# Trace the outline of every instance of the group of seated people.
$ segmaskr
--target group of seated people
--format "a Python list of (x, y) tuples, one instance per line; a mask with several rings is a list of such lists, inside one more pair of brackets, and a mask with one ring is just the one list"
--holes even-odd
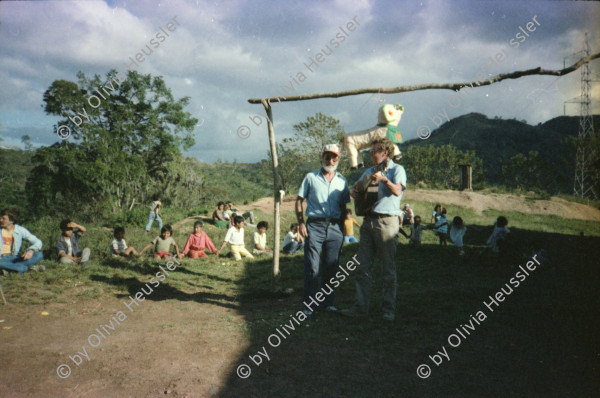
[(255, 222), (254, 214), (252, 211), (242, 212), (236, 207), (235, 207), (231, 201), (225, 202), (221, 201), (217, 203), (217, 208), (213, 212), (211, 217), (216, 226), (220, 228), (226, 228), (230, 227), (234, 225), (234, 217), (238, 215), (250, 222), (246, 224), (252, 227), (256, 227)]
[[(420, 246), (422, 238), (422, 231), (432, 229), (439, 239), (440, 246), (447, 246), (447, 239), (449, 234), (451, 241), (459, 248), (459, 255), (464, 255), (463, 244), (463, 238), (466, 232), (466, 227), (461, 217), (456, 215), (451, 223), (448, 222), (446, 209), (439, 204), (436, 205), (432, 214), (431, 224), (426, 226), (421, 224), (422, 221), (419, 215), (415, 215), (409, 204), (405, 204), (400, 217), (402, 222), (399, 232), (404, 236), (409, 239), (409, 245), (414, 246)], [(410, 225), (410, 234), (406, 234), (402, 227), (406, 225)]]
[[(220, 202), (212, 215), (216, 225), (229, 227), (219, 250), (204, 230), (202, 221), (196, 221), (182, 252), (173, 237), (172, 226), (166, 225), (161, 227), (160, 234), (151, 241), (138, 252), (134, 247), (128, 246), (125, 240), (125, 230), (122, 226), (114, 228), (114, 238), (110, 245), (110, 254), (114, 257), (141, 256), (144, 252), (153, 247), (153, 258), (170, 260), (173, 247), (178, 258), (188, 257), (192, 259), (208, 257), (206, 250), (218, 256), (228, 243), (232, 256), (239, 261), (242, 257), (273, 256), (273, 250), (268, 247), (266, 233), (269, 227), (267, 221), (260, 221), (252, 237), (252, 252), (246, 250), (244, 242), (244, 227), (248, 218), (251, 222), (247, 225), (254, 226), (254, 212), (241, 213), (231, 202)], [(18, 211), (11, 209), (5, 209), (0, 212), (1, 240), (0, 268), (5, 275), (11, 270), (22, 274), (27, 271), (44, 271), (46, 267), (38, 264), (44, 257), (41, 251), (43, 242), (25, 228), (17, 224), (18, 220)], [(438, 204), (433, 211), (430, 225), (422, 225), (421, 217), (414, 214), (409, 204), (405, 204), (401, 216), (402, 223), (399, 232), (410, 240), (410, 245), (420, 246), (423, 230), (432, 229), (438, 237), (440, 245), (447, 246), (447, 236), (459, 248), (459, 255), (464, 255), (463, 238), (467, 229), (461, 217), (457, 216), (449, 224), (446, 209)], [(61, 234), (56, 243), (56, 251), (60, 263), (70, 263), (83, 264), (90, 259), (90, 248), (81, 248), (80, 239), (86, 231), (85, 227), (67, 218), (60, 223)], [(494, 224), (492, 234), (486, 242), (488, 248), (497, 253), (501, 249), (510, 230), (507, 228), (508, 220), (500, 215)], [(304, 238), (300, 235), (298, 223), (292, 223), (283, 241), (282, 252), (286, 254), (293, 254), (304, 250)], [(344, 227), (344, 243), (356, 243), (353, 226), (360, 226), (352, 216), (352, 211), (348, 209), (345, 214)], [(20, 256), (22, 244), (24, 240), (31, 244)], [(402, 229), (405, 225), (410, 225), (410, 235)]]
[[(43, 245), (42, 241), (25, 228), (17, 224), (19, 217), (17, 210), (7, 208), (0, 212), (1, 242), (0, 268), (5, 276), (10, 270), (22, 274), (27, 271), (42, 271), (46, 269), (44, 265), (38, 264), (44, 257), (41, 251)], [(68, 219), (60, 222), (61, 233), (56, 243), (56, 251), (60, 263), (75, 263), (82, 264), (88, 261), (90, 257), (90, 248), (81, 248), (80, 239), (86, 231), (86, 228)], [(20, 256), (23, 241), (26, 241), (31, 244)]]
[[(461, 216), (455, 216), (450, 224), (448, 221), (446, 208), (438, 204), (434, 208), (431, 219), (431, 224), (426, 226), (422, 225), (420, 216), (415, 216), (409, 204), (405, 204), (402, 213), (400, 217), (402, 221), (400, 229), (400, 233), (410, 240), (409, 245), (420, 246), (422, 237), (422, 231), (429, 229), (433, 230), (438, 238), (440, 246), (447, 246), (447, 238), (450, 237), (450, 239), (458, 248), (458, 255), (464, 255), (463, 243), (463, 239), (467, 229)], [(501, 250), (505, 243), (506, 238), (510, 231), (507, 227), (508, 221), (506, 217), (501, 216), (494, 222), (492, 234), (486, 242), (486, 250), (490, 249), (497, 254)], [(402, 228), (405, 224), (410, 226), (410, 234), (406, 234)]]
[[(189, 235), (182, 252), (173, 237), (173, 231), (170, 225), (161, 226), (160, 233), (139, 251), (125, 243), (125, 227), (115, 227), (113, 231), (114, 238), (110, 244), (110, 256), (115, 257), (123, 257), (140, 256), (153, 247), (153, 258), (169, 260), (173, 249), (178, 258), (188, 257), (194, 259), (208, 257), (206, 250), (218, 255), (228, 243), (232, 256), (237, 260), (241, 260), (242, 256), (252, 258), (263, 255), (272, 256), (274, 251), (267, 246), (267, 237), (268, 223), (264, 221), (259, 222), (252, 238), (253, 247), (251, 253), (246, 249), (244, 243), (244, 216), (254, 222), (254, 215), (251, 211), (238, 216), (234, 211), (238, 211), (231, 202), (219, 204), (219, 208), (224, 211), (225, 206), (233, 212), (225, 215), (230, 216), (232, 224), (229, 228), (219, 250), (204, 230), (202, 221), (195, 221), (193, 228), (193, 232)], [(38, 264), (44, 257), (41, 251), (43, 242), (25, 228), (17, 224), (18, 220), (18, 211), (11, 209), (3, 209), (0, 216), (1, 234), (1, 246), (0, 267), (4, 275), (11, 271), (22, 273), (31, 270), (44, 272), (45, 266)], [(81, 248), (80, 239), (87, 231), (85, 227), (69, 219), (60, 222), (61, 234), (56, 242), (56, 251), (59, 262), (65, 264), (70, 263), (83, 264), (89, 261), (91, 252), (89, 248)], [(284, 252), (291, 254), (303, 250), (303, 239), (298, 233), (297, 223), (284, 240)], [(32, 244), (20, 255), (22, 244), (24, 240)]]

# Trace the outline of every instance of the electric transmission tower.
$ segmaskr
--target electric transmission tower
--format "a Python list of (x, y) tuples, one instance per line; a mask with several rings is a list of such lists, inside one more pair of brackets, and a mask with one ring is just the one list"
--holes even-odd
[[(575, 164), (574, 193), (575, 196), (597, 199), (597, 193), (594, 191), (592, 177), (589, 173), (589, 163), (591, 162), (593, 154), (589, 141), (593, 132), (593, 119), (591, 113), (591, 83), (590, 64), (586, 63), (581, 69), (581, 95), (565, 102), (566, 103), (580, 103), (580, 112), (578, 136)], [(584, 50), (574, 54), (567, 58), (580, 57), (586, 57), (590, 55), (590, 49), (588, 41), (588, 34), (586, 31), (585, 35)]]

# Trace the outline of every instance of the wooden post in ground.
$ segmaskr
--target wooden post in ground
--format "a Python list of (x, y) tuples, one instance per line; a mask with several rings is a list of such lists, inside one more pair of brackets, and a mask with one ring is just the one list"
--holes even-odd
[(272, 109), (267, 99), (263, 99), (261, 102), (265, 109), (267, 117), (268, 132), (272, 159), (274, 182), (274, 232), (273, 255), (273, 281), (272, 285), (273, 291), (277, 291), (279, 287), (280, 270), (279, 266), (280, 244), (280, 206), (281, 202), (280, 187), (280, 183), (278, 171), (278, 159), (276, 142), (273, 123)]
[(1, 282), (0, 285), (0, 294), (1, 294), (4, 305), (7, 305), (7, 301), (6, 300), (3, 292)]

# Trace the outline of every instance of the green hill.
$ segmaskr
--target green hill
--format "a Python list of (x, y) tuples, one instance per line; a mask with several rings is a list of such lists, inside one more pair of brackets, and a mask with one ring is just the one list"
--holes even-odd
[[(560, 116), (535, 126), (514, 119), (506, 120), (498, 118), (490, 119), (485, 115), (477, 113), (471, 113), (448, 121), (432, 132), (431, 137), (425, 140), (417, 139), (410, 140), (400, 146), (401, 151), (405, 151), (410, 145), (423, 146), (431, 145), (438, 146), (450, 144), (463, 151), (474, 151), (483, 161), (487, 182), (495, 185), (501, 181), (502, 162), (520, 153), (527, 155), (530, 151), (537, 151), (543, 160), (553, 167), (553, 171), (560, 186), (565, 192), (570, 192), (573, 183), (575, 150), (564, 142), (567, 137), (573, 137), (578, 134), (579, 118), (575, 116)], [(600, 116), (596, 115), (593, 120), (597, 127), (600, 122)]]

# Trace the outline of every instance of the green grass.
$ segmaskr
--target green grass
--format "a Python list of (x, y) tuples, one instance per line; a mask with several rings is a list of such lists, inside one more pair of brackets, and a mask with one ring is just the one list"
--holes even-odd
[[(600, 246), (600, 222), (564, 219), (559, 217), (487, 210), (482, 214), (457, 206), (448, 206), (448, 219), (458, 214), (466, 221), (465, 256), (459, 258), (455, 246), (439, 247), (432, 231), (424, 231), (422, 248), (409, 247), (404, 237), (399, 238), (398, 257), (398, 301), (396, 322), (389, 324), (381, 320), (381, 269), (376, 261), (374, 268), (372, 310), (368, 319), (350, 319), (322, 314), (296, 328), (277, 348), (269, 346), (267, 338), (301, 308), (303, 255), (281, 256), (281, 287), (293, 288), (293, 294), (272, 293), (271, 285), (272, 262), (267, 257), (239, 262), (214, 256), (201, 260), (185, 259), (149, 297), (153, 301), (167, 300), (194, 316), (198, 303), (224, 307), (228, 312), (197, 330), (237, 332), (251, 343), (232, 368), (221, 396), (462, 396), (594, 396), (597, 391), (597, 331), (593, 326), (600, 305), (597, 251)], [(81, 243), (92, 248), (92, 260), (84, 267), (57, 264), (54, 257), (43, 262), (48, 268), (45, 273), (12, 274), (1, 279), (9, 303), (20, 305), (96, 300), (103, 297), (126, 298), (140, 290), (165, 262), (145, 257), (141, 259), (114, 259), (107, 254), (112, 232), (76, 219), (90, 230)], [(547, 250), (549, 262), (537, 269), (492, 313), (482, 303), (501, 289), (534, 251), (541, 248)], [(491, 231), (491, 224), (500, 215), (507, 216), (511, 230), (509, 252), (503, 257), (490, 253), (480, 254)], [(447, 337), (480, 309), (488, 316), (456, 349), (449, 347)], [(55, 221), (41, 220), (27, 227), (44, 241), (44, 254), (49, 254), (57, 237)], [(336, 290), (336, 305), (347, 309), (354, 301), (354, 273)], [(158, 233), (155, 225), (152, 234), (145, 234), (140, 227), (126, 227), (126, 242), (139, 249)], [(427, 224), (430, 219), (434, 203), (411, 201), (411, 205)], [(271, 360), (256, 367), (247, 356), (255, 354), (262, 346), (268, 350)], [(435, 367), (428, 356), (437, 353), (444, 345), (452, 359)], [(205, 229), (217, 246), (221, 243), (226, 231), (205, 223)], [(182, 249), (194, 221), (175, 231), (174, 237)], [(240, 363), (249, 363), (253, 372), (249, 379), (240, 380), (234, 372)], [(415, 375), (416, 367), (424, 362), (432, 367), (432, 376), (424, 381)], [(340, 263), (348, 262), (358, 251), (358, 244), (343, 247)], [(282, 214), (282, 239), (295, 217), (292, 211)], [(168, 334), (175, 326), (166, 314), (163, 321), (153, 327)], [(257, 219), (272, 222), (272, 215), (256, 212)], [(251, 228), (246, 229), (246, 247), (250, 247)], [(270, 225), (268, 243), (272, 247), (273, 229)], [(178, 220), (165, 217), (165, 222), (173, 224)], [(74, 315), (65, 308), (64, 315)]]

